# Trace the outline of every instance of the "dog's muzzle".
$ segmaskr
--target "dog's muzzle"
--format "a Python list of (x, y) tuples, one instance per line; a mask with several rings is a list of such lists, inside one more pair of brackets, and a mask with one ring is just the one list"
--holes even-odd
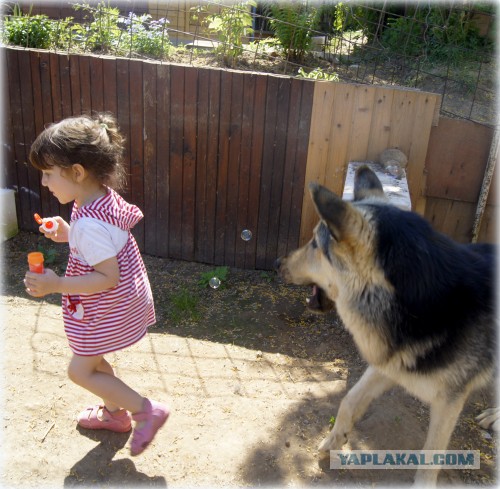
[[(312, 295), (306, 298), (306, 302), (308, 309), (314, 312), (321, 313), (325, 313), (330, 311), (336, 307), (333, 301), (329, 299), (326, 293), (320, 287), (313, 283), (310, 284), (312, 287)], [(278, 275), (282, 280), (286, 282), (293, 283), (286, 275), (282, 267), (283, 262), (283, 258), (279, 258), (275, 261), (274, 268)]]

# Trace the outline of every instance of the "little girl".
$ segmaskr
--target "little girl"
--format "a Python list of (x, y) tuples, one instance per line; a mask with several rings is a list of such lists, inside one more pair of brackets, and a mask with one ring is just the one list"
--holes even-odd
[(69, 242), (70, 254), (65, 277), (60, 277), (49, 268), (42, 274), (27, 272), (25, 278), (27, 292), (34, 297), (42, 297), (51, 293), (61, 293), (65, 331), (73, 354), (68, 369), (69, 379), (103, 399), (103, 403), (86, 409), (78, 416), (78, 424), (84, 428), (128, 432), (131, 428), (131, 419), (136, 422), (131, 442), (131, 455), (137, 455), (145, 449), (170, 415), (167, 406), (143, 397), (116, 377), (111, 366), (104, 358), (105, 354), (125, 348), (139, 341), (146, 333), (147, 327), (155, 323), (155, 313), (149, 281), (139, 250), (130, 230), (144, 216), (138, 208), (126, 202), (111, 187), (119, 188), (124, 182), (125, 176), (122, 160), (124, 141), (118, 130), (116, 120), (108, 114), (98, 114), (94, 117), (86, 116), (68, 118), (45, 129), (33, 143), (30, 154), (31, 165), (42, 171), (42, 184), (63, 204), (74, 201), (70, 225), (57, 216), (58, 228), (54, 233), (39, 229), (48, 238), (56, 242)]

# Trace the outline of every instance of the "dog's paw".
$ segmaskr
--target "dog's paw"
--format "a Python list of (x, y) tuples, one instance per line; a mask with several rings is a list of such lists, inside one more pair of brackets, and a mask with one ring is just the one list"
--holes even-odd
[(337, 433), (333, 430), (327, 437), (322, 440), (318, 447), (318, 452), (327, 452), (331, 450), (339, 450), (347, 441), (347, 437), (345, 433), (341, 435)]
[(497, 432), (500, 431), (500, 408), (488, 408), (475, 418), (481, 428), (486, 429), (491, 429)]

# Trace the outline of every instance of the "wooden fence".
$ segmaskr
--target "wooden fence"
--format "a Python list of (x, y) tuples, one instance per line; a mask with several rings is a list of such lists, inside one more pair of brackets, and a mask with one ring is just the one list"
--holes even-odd
[[(437, 121), (438, 95), (421, 92), (359, 85), (337, 84), (263, 74), (193, 67), (91, 55), (69, 55), (13, 48), (1, 48), (6, 122), (3, 131), (4, 185), (18, 188), (18, 213), (21, 229), (35, 229), (32, 213), (69, 216), (69, 208), (60, 206), (40, 184), (40, 174), (26, 163), (30, 145), (46, 124), (73, 115), (103, 110), (115, 113), (127, 141), (126, 165), (130, 176), (125, 197), (144, 211), (145, 216), (134, 232), (142, 251), (159, 256), (247, 268), (270, 269), (277, 256), (289, 251), (308, 238), (316, 220), (305, 185), (306, 181), (317, 180), (341, 194), (348, 160), (376, 159), (379, 152), (389, 146), (399, 147), (410, 156), (408, 176), (412, 199), (417, 211), (426, 214), (426, 188), (432, 185), (424, 169), (431, 134)], [(254, 237), (248, 242), (239, 238), (243, 228), (252, 231)]]

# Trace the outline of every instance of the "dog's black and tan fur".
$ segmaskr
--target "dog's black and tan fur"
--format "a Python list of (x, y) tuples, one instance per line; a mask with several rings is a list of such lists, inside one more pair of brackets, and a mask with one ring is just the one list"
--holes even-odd
[[(310, 184), (310, 191), (320, 219), (310, 243), (277, 261), (278, 272), (285, 281), (297, 284), (313, 284), (317, 297), (311, 301), (317, 307), (327, 307), (334, 301), (339, 315), (369, 366), (365, 373), (342, 401), (333, 431), (321, 442), (319, 449), (323, 451), (342, 448), (355, 421), (364, 413), (371, 401), (396, 384), (430, 405), (432, 415), (424, 450), (446, 449), (458, 417), (470, 392), (486, 384), (493, 374), (496, 353), (495, 316), (495, 253), (492, 245), (460, 245), (434, 230), (424, 219), (415, 213), (399, 209), (388, 202), (377, 177), (369, 168), (363, 167), (356, 171), (354, 201), (349, 203), (317, 184)], [(416, 483), (434, 485), (437, 478), (437, 470), (422, 470), (417, 472)]]

